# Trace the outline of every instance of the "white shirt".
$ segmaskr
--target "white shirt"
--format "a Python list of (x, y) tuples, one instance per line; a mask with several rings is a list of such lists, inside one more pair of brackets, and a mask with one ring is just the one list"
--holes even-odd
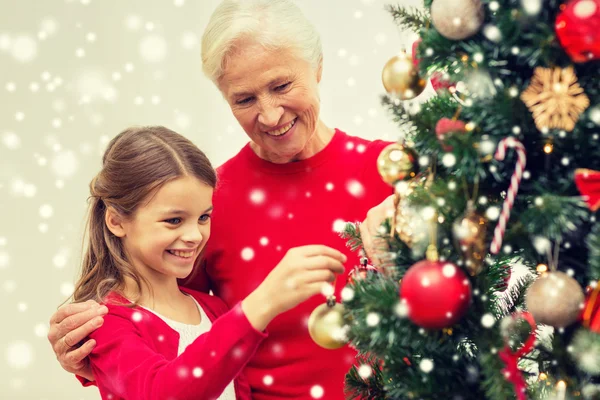
[[(172, 320), (161, 315), (148, 308), (143, 307), (160, 318), (174, 330), (179, 333), (180, 337), (178, 347), (178, 356), (198, 337), (202, 334), (207, 332), (212, 328), (212, 323), (198, 302), (191, 296), (190, 296), (196, 305), (201, 316), (201, 322), (197, 325), (186, 324)], [(217, 400), (236, 400), (234, 383), (232, 380), (227, 386)]]

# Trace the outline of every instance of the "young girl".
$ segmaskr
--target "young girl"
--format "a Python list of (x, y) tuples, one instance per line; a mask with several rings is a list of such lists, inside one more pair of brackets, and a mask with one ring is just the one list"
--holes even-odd
[[(259, 286), (230, 311), (219, 298), (179, 287), (177, 280), (189, 276), (210, 235), (213, 190), (216, 184), (215, 172), (206, 156), (186, 138), (162, 126), (126, 129), (111, 141), (103, 157), (102, 171), (90, 183), (91, 201), (88, 225), (89, 244), (84, 258), (82, 276), (76, 286), (73, 299), (78, 303), (92, 299), (104, 303), (109, 309), (102, 326), (90, 335), (97, 343), (89, 359), (102, 399), (250, 399), (250, 389), (240, 373), (267, 334), (263, 331), (273, 318), (321, 291), (323, 284), (344, 270), (345, 255), (324, 246), (305, 246), (290, 250)], [(232, 227), (232, 229), (252, 229), (252, 227)]]

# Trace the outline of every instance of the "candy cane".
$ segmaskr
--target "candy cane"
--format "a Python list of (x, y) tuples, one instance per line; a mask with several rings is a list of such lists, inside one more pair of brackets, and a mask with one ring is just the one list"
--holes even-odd
[(511, 178), (511, 181), (499, 220), (494, 232), (494, 236), (490, 250), (492, 254), (498, 254), (502, 242), (506, 227), (514, 202), (526, 164), (526, 150), (522, 143), (513, 137), (509, 137), (500, 141), (495, 156), (496, 159), (500, 161), (504, 160), (506, 153), (508, 147), (513, 148), (517, 152), (518, 158), (514, 173)]

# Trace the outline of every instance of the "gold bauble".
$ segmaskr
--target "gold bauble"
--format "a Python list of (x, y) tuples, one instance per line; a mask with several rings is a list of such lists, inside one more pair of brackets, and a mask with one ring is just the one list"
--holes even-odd
[(317, 307), (311, 314), (308, 321), (308, 327), (309, 333), (313, 341), (320, 346), (326, 349), (337, 349), (342, 347), (347, 343), (346, 332), (346, 326), (343, 315), (345, 310), (343, 305), (339, 303), (334, 303), (328, 302)]
[(543, 274), (528, 288), (526, 295), (526, 306), (528, 310), (533, 316), (536, 322), (559, 328), (568, 326), (577, 320), (583, 308), (585, 297), (582, 288), (576, 280), (565, 273), (557, 271)]
[(485, 244), (486, 228), (487, 222), (485, 218), (478, 214), (472, 209), (468, 209), (464, 215), (456, 220), (453, 225), (453, 233), (465, 257), (465, 266), (471, 276), (479, 275), (483, 268), (483, 264), (487, 249)]
[(397, 182), (403, 180), (408, 180), (414, 178), (418, 172), (419, 167), (416, 152), (413, 150), (398, 143), (392, 143), (382, 150), (377, 160), (377, 166), (379, 173), (384, 181), (392, 186)]
[(413, 63), (412, 59), (406, 52), (402, 51), (401, 53), (391, 58), (385, 65), (382, 72), (382, 81), (386, 91), (391, 94), (397, 96), (402, 100), (410, 100), (422, 93), (428, 81), (419, 76), (418, 69)]
[(466, 215), (456, 220), (453, 225), (453, 232), (455, 237), (461, 245), (470, 245), (476, 242), (483, 236), (485, 236), (486, 224), (486, 219), (474, 212), (467, 212)]

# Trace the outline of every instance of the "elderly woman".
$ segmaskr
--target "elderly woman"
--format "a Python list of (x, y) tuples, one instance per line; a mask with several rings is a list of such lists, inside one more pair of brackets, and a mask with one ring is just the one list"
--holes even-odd
[[(218, 168), (219, 186), (214, 196), (213, 231), (197, 273), (185, 284), (191, 288), (213, 292), (232, 307), (254, 290), (277, 264), (287, 259), (294, 268), (309, 268), (311, 260), (296, 252), (296, 247), (312, 244), (320, 244), (341, 250), (356, 261), (336, 232), (339, 222), (367, 219), (360, 227), (369, 254), (373, 235), (391, 204), (391, 188), (382, 181), (376, 170), (376, 157), (388, 143), (380, 141), (371, 142), (328, 127), (320, 118), (319, 84), (322, 75), (323, 55), (319, 34), (291, 0), (224, 0), (213, 13), (202, 39), (202, 59), (204, 71), (221, 92), (250, 141), (239, 153)], [(269, 335), (245, 370), (255, 398), (260, 400), (325, 398), (343, 399), (344, 376), (355, 361), (355, 351), (347, 346), (337, 350), (325, 350), (314, 343), (309, 336), (307, 323), (310, 313), (325, 300), (322, 296), (317, 296), (274, 319), (268, 327)], [(95, 343), (88, 341), (80, 347), (70, 347), (80, 342), (102, 322), (103, 309), (92, 303), (66, 305), (52, 317), (49, 338), (60, 362), (66, 370), (92, 379), (85, 359)], [(334, 288), (338, 298), (347, 278), (341, 276)], [(288, 280), (279, 282), (282, 290), (295, 290)], [(351, 260), (346, 267), (346, 273), (355, 266)]]

